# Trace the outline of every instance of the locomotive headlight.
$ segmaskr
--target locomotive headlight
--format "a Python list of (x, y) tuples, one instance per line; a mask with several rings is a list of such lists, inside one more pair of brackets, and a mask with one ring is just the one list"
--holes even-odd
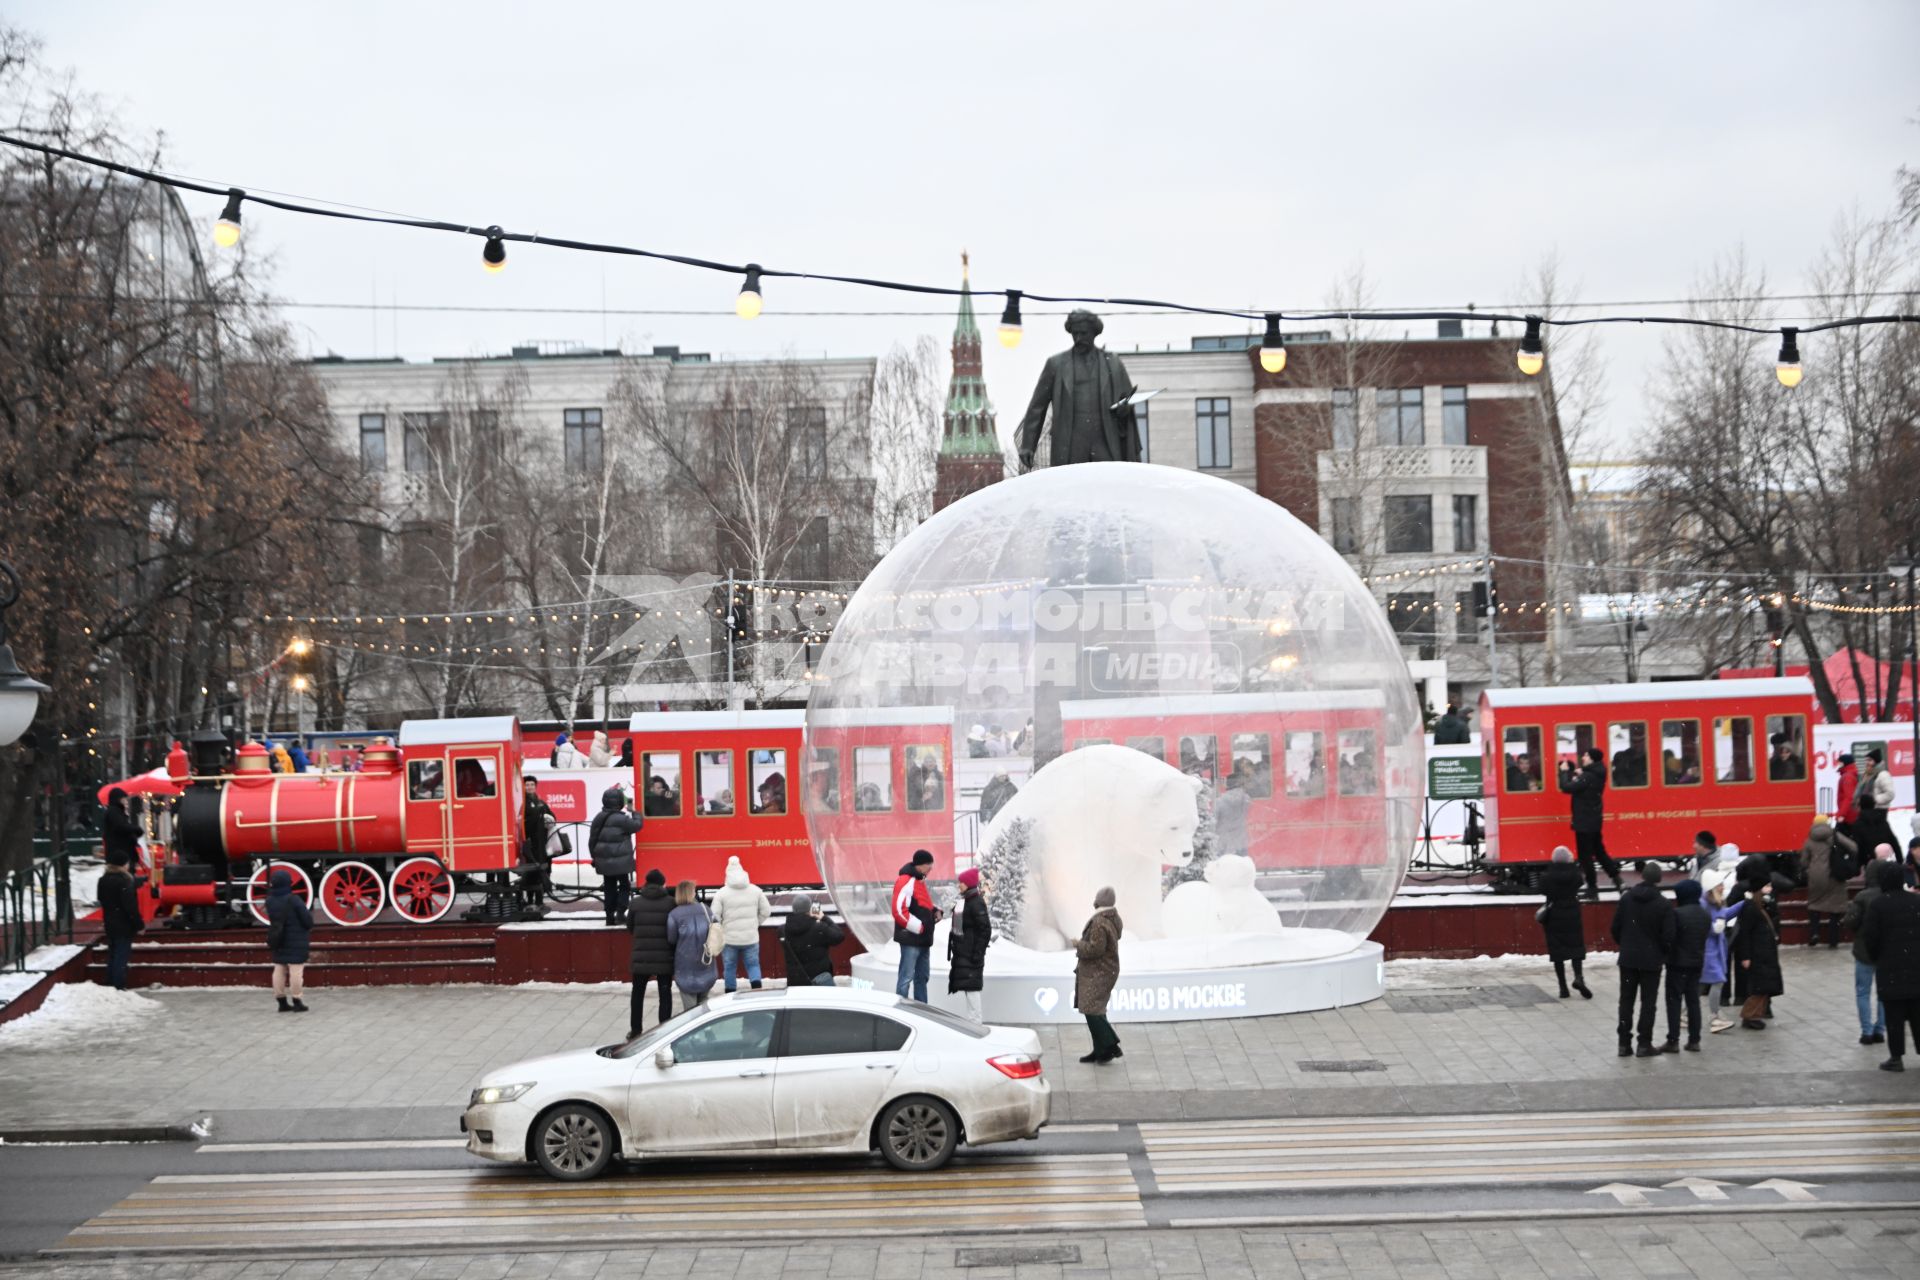
[(488, 1086), (473, 1090), (470, 1097), (469, 1107), (511, 1102), (522, 1096), (534, 1087), (533, 1082), (519, 1084)]

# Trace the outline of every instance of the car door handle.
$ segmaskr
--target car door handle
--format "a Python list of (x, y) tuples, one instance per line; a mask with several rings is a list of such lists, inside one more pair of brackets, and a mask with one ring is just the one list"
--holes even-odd
[(885, 1070), (892, 1070), (892, 1064), (882, 1063), (870, 1063), (865, 1065), (865, 1069), (870, 1071)]
[(764, 1077), (767, 1073), (763, 1070), (753, 1070), (739, 1073), (739, 1078), (759, 1078)]

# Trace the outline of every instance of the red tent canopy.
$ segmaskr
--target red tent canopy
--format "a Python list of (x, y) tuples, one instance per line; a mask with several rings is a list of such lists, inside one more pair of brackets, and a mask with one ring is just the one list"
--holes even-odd
[[(1899, 701), (1890, 720), (1909, 720), (1913, 714), (1912, 664), (1887, 663), (1855, 650), (1843, 647), (1830, 655), (1820, 664), (1838, 700), (1843, 724), (1880, 721), (1879, 708), (1900, 667), (1907, 668), (1900, 675)], [(1759, 668), (1724, 669), (1716, 674), (1720, 679), (1766, 678), (1775, 675), (1771, 666)], [(1785, 675), (1808, 675), (1811, 671), (1805, 663), (1785, 666)]]
[(112, 790), (117, 788), (131, 795), (140, 794), (174, 796), (181, 794), (183, 788), (169, 776), (165, 765), (121, 781), (102, 785), (97, 794), (99, 804), (105, 805)]

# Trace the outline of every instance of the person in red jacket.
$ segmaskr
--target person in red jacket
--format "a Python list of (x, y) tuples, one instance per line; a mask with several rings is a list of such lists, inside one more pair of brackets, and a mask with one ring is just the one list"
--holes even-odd
[(1851, 838), (1853, 825), (1858, 819), (1859, 813), (1856, 795), (1858, 784), (1858, 770), (1851, 753), (1843, 753), (1837, 757), (1839, 768), (1836, 795), (1836, 829)]
[(928, 1002), (928, 983), (934, 926), (942, 914), (934, 906), (925, 881), (935, 861), (929, 850), (915, 850), (911, 861), (902, 867), (893, 889), (891, 904), (895, 942), (901, 947), (895, 994), (903, 999), (910, 998), (922, 1003)]

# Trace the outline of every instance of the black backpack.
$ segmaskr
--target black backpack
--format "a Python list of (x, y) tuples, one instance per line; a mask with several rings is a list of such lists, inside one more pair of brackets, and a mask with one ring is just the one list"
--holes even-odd
[(1836, 838), (1829, 851), (1829, 876), (1837, 884), (1843, 884), (1851, 880), (1858, 874), (1860, 867), (1857, 849), (1848, 849)]

